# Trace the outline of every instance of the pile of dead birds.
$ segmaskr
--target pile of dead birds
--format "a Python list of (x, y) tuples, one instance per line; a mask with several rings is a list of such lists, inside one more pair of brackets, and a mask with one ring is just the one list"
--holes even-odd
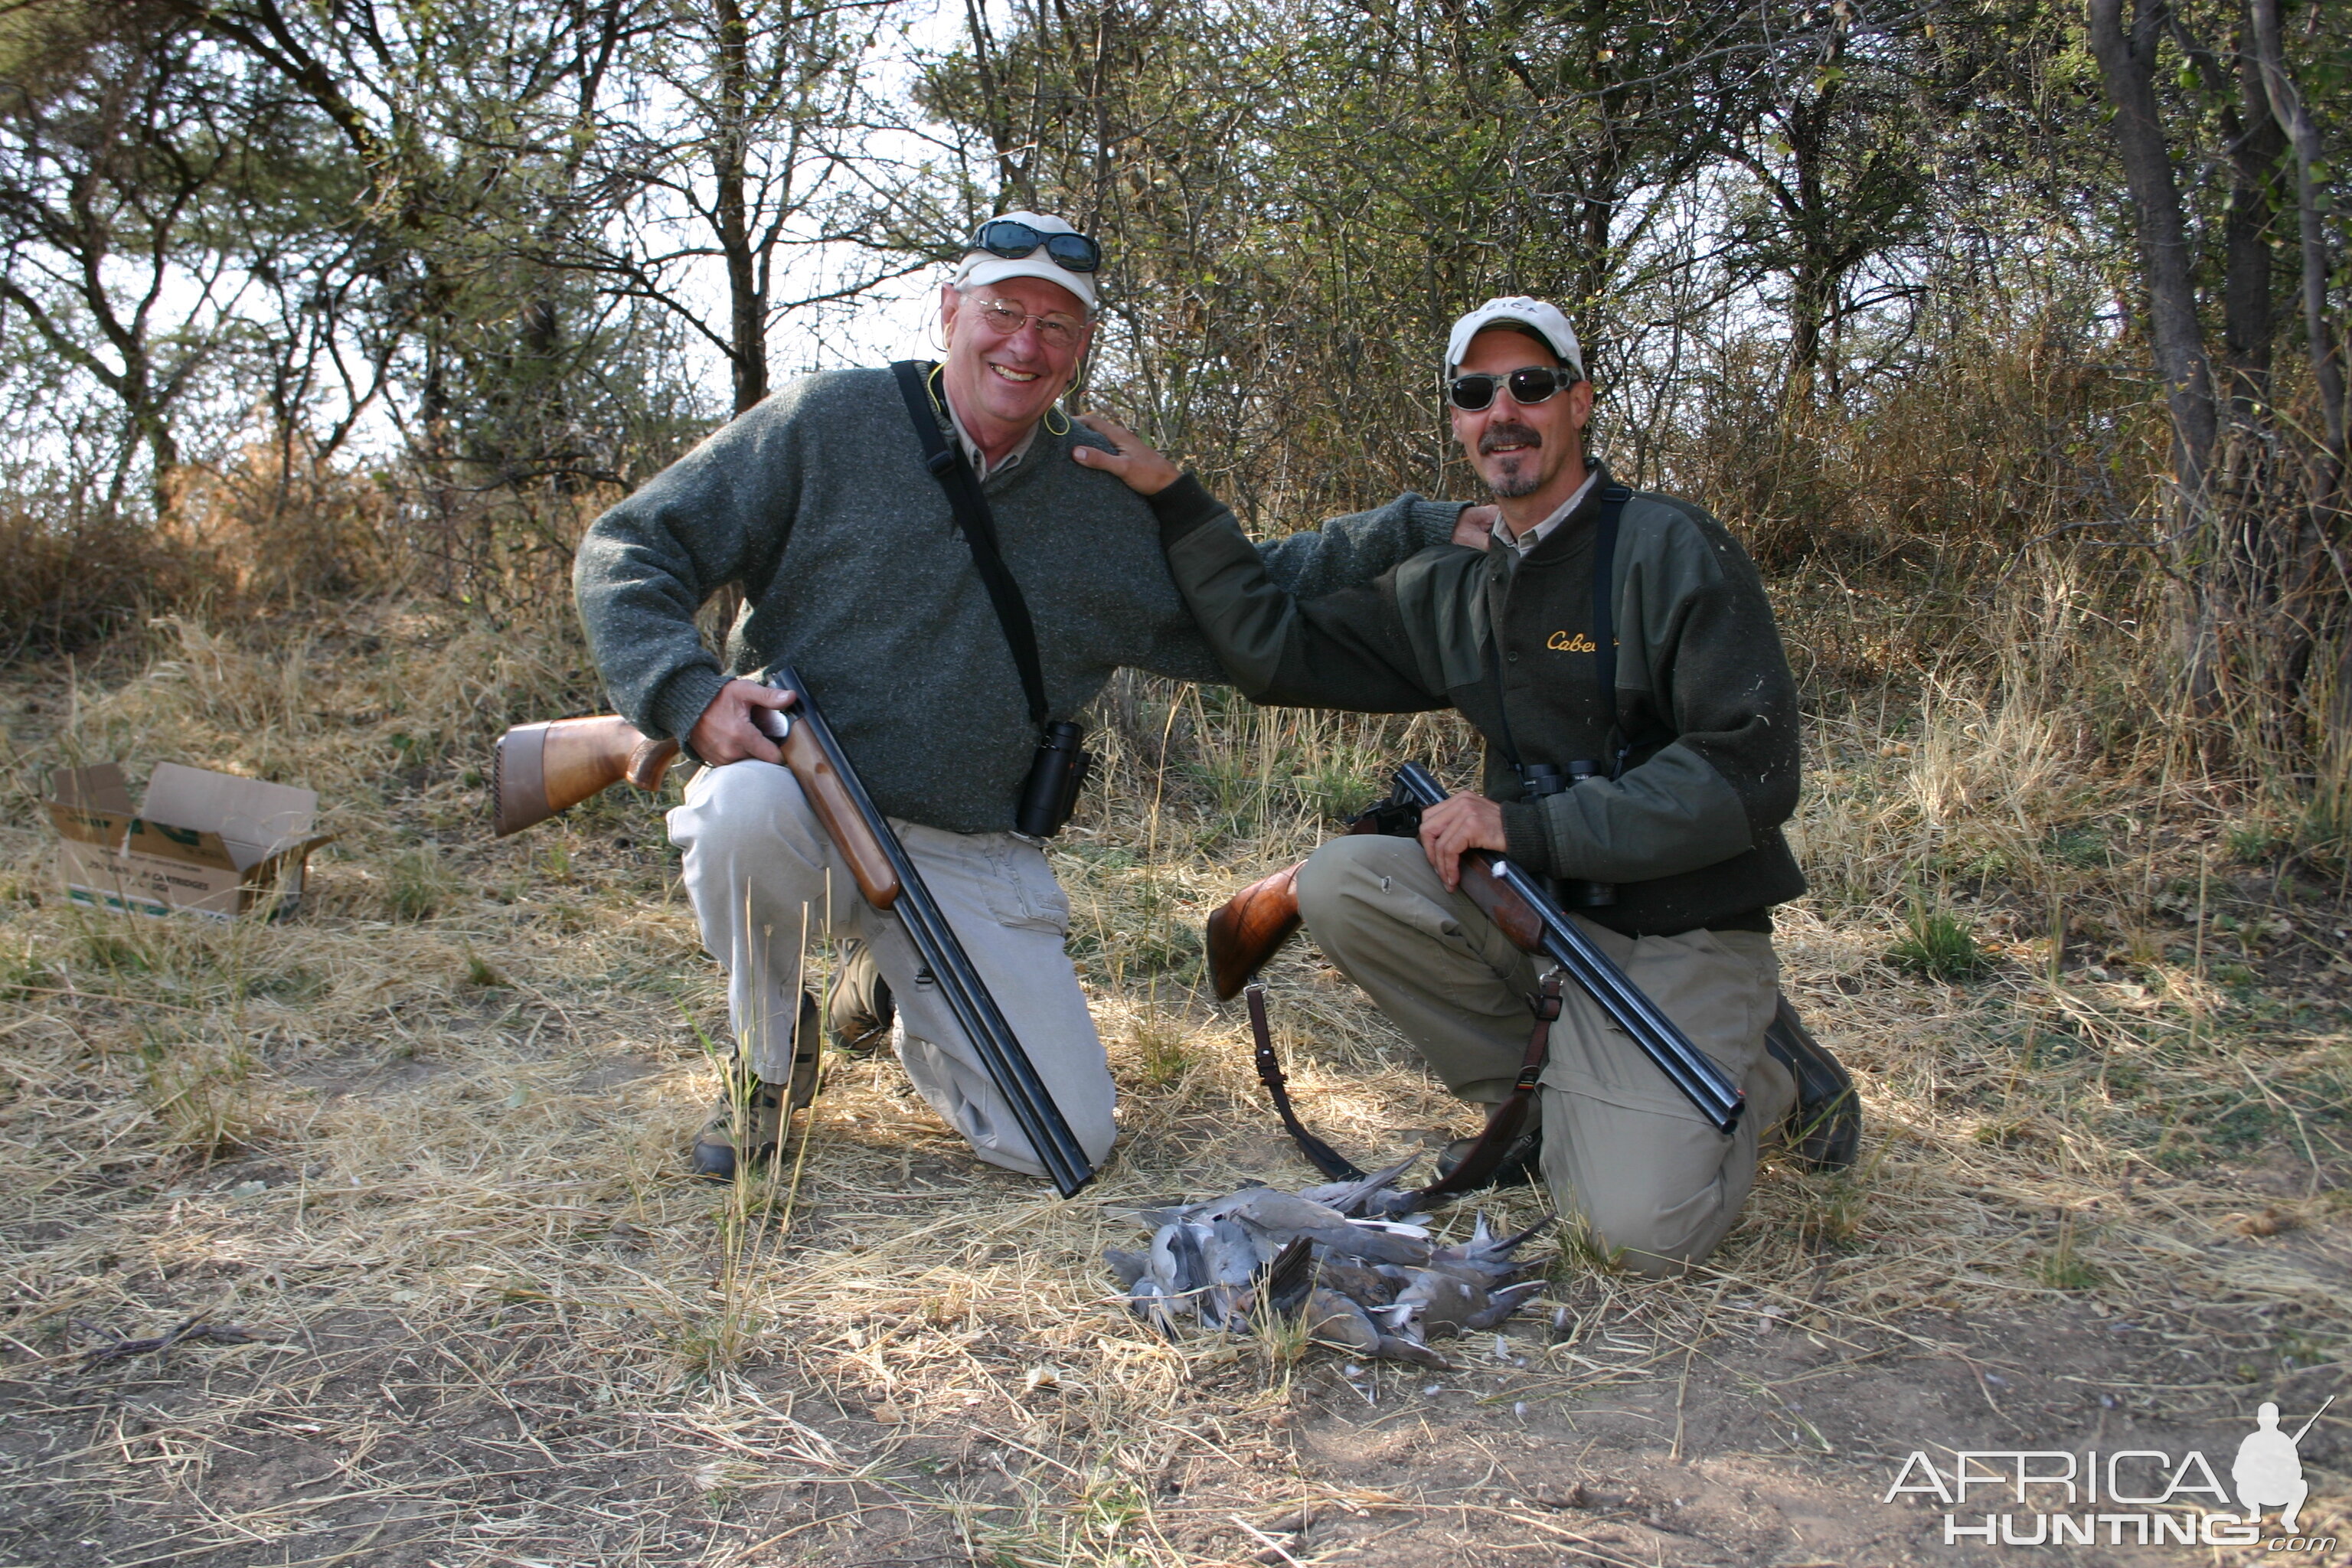
[(1106, 1258), (1132, 1311), (1167, 1334), (1190, 1319), (1223, 1332), (1248, 1333), (1272, 1317), (1301, 1317), (1310, 1339), (1364, 1355), (1448, 1366), (1429, 1342), (1496, 1326), (1543, 1288), (1543, 1279), (1520, 1279), (1528, 1269), (1515, 1254), (1543, 1225), (1508, 1237), (1496, 1237), (1481, 1215), (1471, 1240), (1456, 1246), (1433, 1242), (1428, 1226), (1390, 1217), (1402, 1206), (1392, 1184), (1412, 1161), (1363, 1177), (1290, 1193), (1258, 1184), (1201, 1204), (1134, 1212), (1154, 1232), (1148, 1251), (1107, 1248)]

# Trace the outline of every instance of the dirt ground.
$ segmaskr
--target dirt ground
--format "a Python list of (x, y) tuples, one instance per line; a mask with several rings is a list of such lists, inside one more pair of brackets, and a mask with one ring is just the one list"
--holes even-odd
[[(1829, 896), (1790, 910), (1781, 925), (1790, 991), (1821, 1036), (1857, 1068), (1869, 1132), (1863, 1168), (1844, 1177), (1771, 1163), (1746, 1220), (1706, 1270), (1643, 1283), (1563, 1253), (1545, 1296), (1506, 1328), (1444, 1346), (1454, 1370), (1360, 1363), (1321, 1347), (1190, 1335), (1163, 1341), (1109, 1300), (1104, 1247), (1141, 1234), (1126, 1210), (1247, 1180), (1317, 1179), (1282, 1141), (1251, 1077), (1237, 1009), (1212, 1007), (1191, 933), (1206, 909), (1326, 829), (1155, 759), (1159, 804), (1149, 817), (1089, 819), (1055, 848), (1085, 977), (1122, 1085), (1123, 1150), (1100, 1182), (1072, 1202), (971, 1163), (887, 1055), (834, 1058), (816, 1110), (772, 1181), (714, 1188), (688, 1180), (681, 1155), (716, 1078), (698, 1034), (724, 1027), (653, 804), (616, 799), (511, 841), (490, 839), (467, 755), (529, 682), (461, 641), (403, 668), (357, 637), (301, 651), (188, 643), (68, 688), (53, 676), (0, 686), (12, 756), (0, 884), (0, 1563), (25, 1564), (2352, 1563), (2346, 1436), (2352, 1400), (2322, 1417), (2300, 1446), (2312, 1489), (2297, 1546), (2138, 1544), (2138, 1519), (2231, 1506), (2187, 1489), (2165, 1507), (2076, 1503), (2097, 1540), (2037, 1546), (1946, 1542), (1946, 1517), (2031, 1533), (2038, 1509), (1980, 1482), (1963, 1507), (1916, 1492), (1885, 1500), (1912, 1454), (2154, 1453), (2123, 1473), (2142, 1488), (2200, 1451), (2221, 1484), (2263, 1400), (2292, 1428), (2346, 1392), (2352, 1213), (2342, 1198), (2352, 1012), (2342, 910), (2290, 869), (2230, 867), (2192, 844), (2159, 878), (2114, 827), (2115, 855), (2069, 886), (2071, 945), (2036, 942), (2029, 903), (1980, 879), (1950, 897), (1984, 936), (1990, 967), (1944, 984), (1888, 962), (1900, 919)], [(61, 898), (37, 806), (49, 763), (163, 754), (320, 786), (342, 838), (321, 854), (301, 912), (273, 923), (126, 921)], [(1367, 1163), (1469, 1124), (1359, 998), (1302, 943), (1270, 973), (1294, 1080), (1310, 1120)], [(1917, 753), (1822, 729), (1808, 860), (1818, 867), (1885, 822)], [(1112, 759), (1114, 798), (1155, 798), (1139, 744)], [(1498, 1194), (1498, 1224), (1542, 1217), (1538, 1194)]]

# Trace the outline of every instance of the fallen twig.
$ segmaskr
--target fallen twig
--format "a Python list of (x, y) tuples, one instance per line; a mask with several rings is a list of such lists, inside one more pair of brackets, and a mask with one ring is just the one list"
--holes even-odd
[(259, 1336), (241, 1327), (211, 1323), (202, 1317), (188, 1320), (163, 1335), (133, 1340), (75, 1319), (72, 1325), (89, 1333), (110, 1335), (112, 1342), (83, 1352), (80, 1358), (85, 1370), (145, 1353), (163, 1352), (181, 1342), (199, 1342), (229, 1344), (253, 1343)]

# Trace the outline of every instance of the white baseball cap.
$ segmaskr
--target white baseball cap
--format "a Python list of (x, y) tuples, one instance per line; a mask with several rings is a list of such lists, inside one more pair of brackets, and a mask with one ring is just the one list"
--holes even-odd
[(1532, 332), (1580, 376), (1585, 374), (1578, 340), (1567, 318), (1557, 307), (1527, 296), (1493, 298), (1457, 320), (1449, 335), (1444, 374), (1452, 377), (1478, 332), (1491, 326), (1517, 327)]
[[(992, 283), (1016, 277), (1032, 277), (1059, 285), (1076, 296), (1091, 314), (1097, 305), (1093, 273), (1070, 270), (1055, 261), (1042, 245), (1027, 255), (1014, 258), (1001, 257), (978, 247), (966, 252), (950, 281), (958, 288)], [(1042, 236), (1080, 233), (1060, 217), (1019, 211), (999, 215), (983, 224), (1003, 222), (1025, 225)]]

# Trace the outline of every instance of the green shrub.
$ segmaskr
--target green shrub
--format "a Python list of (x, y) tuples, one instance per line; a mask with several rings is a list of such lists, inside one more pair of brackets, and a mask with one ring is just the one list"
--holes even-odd
[(1906, 921), (1906, 932), (1894, 943), (1887, 956), (1898, 966), (1935, 980), (1954, 983), (1977, 978), (1990, 966), (1990, 957), (1979, 946), (1967, 924), (1949, 912), (1930, 910), (1916, 899)]

